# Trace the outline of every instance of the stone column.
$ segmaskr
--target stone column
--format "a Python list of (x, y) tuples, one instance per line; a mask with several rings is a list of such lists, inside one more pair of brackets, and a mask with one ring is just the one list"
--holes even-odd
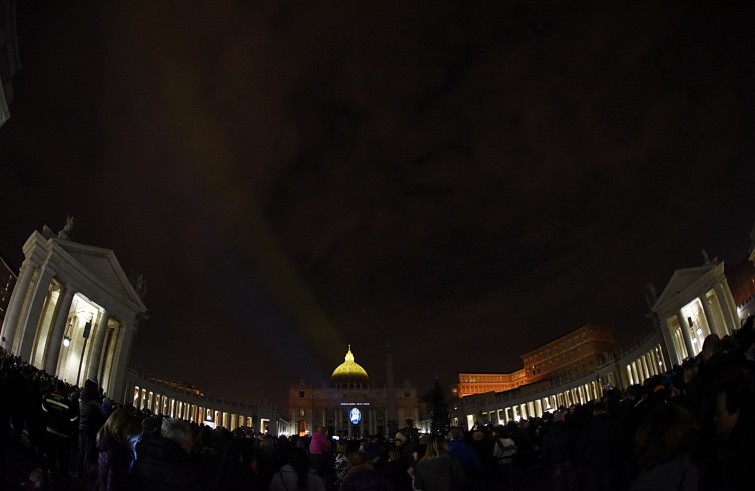
[(49, 374), (57, 375), (56, 371), (57, 369), (63, 339), (65, 334), (65, 330), (74, 295), (74, 289), (69, 285), (65, 285), (63, 295), (58, 301), (56, 306), (52, 329), (44, 359), (44, 370)]
[(88, 362), (88, 368), (86, 372), (87, 379), (95, 379), (99, 382), (99, 369), (104, 341), (108, 328), (108, 323), (110, 316), (108, 312), (104, 310), (100, 312), (100, 317), (96, 328), (90, 356)]
[[(28, 291), (33, 274), (38, 267), (36, 262), (27, 259), (23, 264), (21, 268), (19, 277), (11, 295), (2, 328), (2, 338), (0, 338), (0, 345), (9, 352), (12, 349), (19, 321), (20, 315), (26, 302)], [(5, 341), (1, 340), (5, 337)]]
[(689, 330), (689, 326), (686, 319), (681, 311), (676, 313), (676, 314), (681, 327), (683, 337), (687, 351), (688, 357), (693, 357), (697, 354), (691, 341)]
[(47, 266), (43, 266), (40, 270), (37, 280), (32, 290), (31, 296), (27, 310), (21, 317), (20, 326), (21, 324), (20, 339), (17, 334), (18, 347), (16, 353), (25, 360), (29, 360), (33, 344), (45, 301), (49, 296), (50, 285), (55, 273)]
[(708, 301), (707, 294), (703, 293), (699, 298), (700, 298), (709, 331), (718, 335), (722, 338), (726, 334), (722, 334), (719, 332), (720, 326), (717, 325), (716, 319), (711, 310)]
[(120, 329), (120, 333), (117, 340), (117, 348), (114, 355), (110, 374), (103, 374), (103, 381), (100, 381), (100, 385), (104, 385), (104, 380), (110, 381), (107, 391), (114, 400), (118, 400), (123, 397), (124, 383), (124, 377), (126, 370), (132, 342), (133, 333), (136, 327), (136, 319), (131, 322), (121, 325)]
[(724, 319), (726, 332), (718, 335), (722, 337), (727, 334), (731, 334), (733, 329), (737, 329), (740, 327), (740, 323), (736, 308), (729, 287), (723, 283), (717, 283), (714, 287)]
[[(143, 388), (142, 387), (138, 387), (138, 391), (136, 386), (133, 386), (133, 391), (136, 392), (136, 397), (133, 398), (133, 404), (136, 409), (141, 409), (142, 395)], [(124, 401), (127, 405), (129, 401), (128, 398)], [(131, 384), (129, 384), (130, 388)]]

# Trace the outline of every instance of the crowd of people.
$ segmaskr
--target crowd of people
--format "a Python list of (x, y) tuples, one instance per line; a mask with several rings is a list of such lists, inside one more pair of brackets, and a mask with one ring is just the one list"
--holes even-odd
[[(410, 419), (391, 439), (375, 435), (341, 441), (322, 426), (306, 436), (275, 437), (246, 429), (216, 429), (114, 403), (103, 392), (96, 380), (87, 380), (81, 388), (70, 385), (0, 350), (0, 441), (4, 450), (25, 446), (39, 465), (20, 486), (54, 489), (67, 476), (74, 476), (82, 489), (113, 490), (394, 491), (500, 491), (536, 489), (605, 491), (610, 490), (738, 490), (755, 488), (749, 475), (748, 460), (755, 452), (755, 419), (753, 415), (753, 376), (755, 372), (755, 334), (752, 317), (732, 337), (707, 336), (700, 354), (669, 372), (623, 390), (608, 387), (601, 400), (560, 408), (536, 418), (500, 425), (495, 422), (479, 422), (467, 431), (457, 427), (433, 434), (420, 434)], [(6, 475), (8, 458), (0, 455), (0, 475)]]

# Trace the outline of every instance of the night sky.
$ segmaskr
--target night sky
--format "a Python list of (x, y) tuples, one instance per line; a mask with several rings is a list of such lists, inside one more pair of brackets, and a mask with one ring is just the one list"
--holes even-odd
[(392, 344), (397, 378), (429, 391), (436, 376), (446, 384), (454, 371), (513, 371), (521, 368), (520, 355), (588, 323), (611, 327), (622, 344), (651, 329), (644, 297), (644, 285), (651, 280), (660, 293), (675, 269), (702, 265), (701, 248), (732, 265), (745, 261), (755, 212), (755, 38), (753, 2), (450, 2), (349, 3), (212, 1), (184, 3), (134, 0), (127, 2), (19, 1), (18, 21), (21, 63), (10, 119), (0, 130), (0, 204), (5, 213), (0, 251), (18, 268), (25, 239), (46, 224), (59, 231), (69, 214), (75, 217), (73, 240), (114, 250), (125, 272), (145, 275), (150, 318), (140, 325), (132, 362), (161, 377), (188, 382), (217, 397), (251, 403), (269, 400), (285, 411), (288, 386), (304, 378), (320, 385), (343, 360), (347, 343), (376, 384), (385, 382), (384, 345)]

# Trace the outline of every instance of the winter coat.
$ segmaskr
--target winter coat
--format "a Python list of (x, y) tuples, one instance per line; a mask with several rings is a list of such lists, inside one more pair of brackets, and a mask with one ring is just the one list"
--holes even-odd
[(307, 481), (307, 488), (300, 490), (297, 486), (298, 477), (294, 468), (289, 464), (285, 464), (278, 473), (276, 473), (270, 483), (268, 490), (269, 491), (325, 491), (325, 487), (322, 481), (311, 468), (308, 472)]
[(385, 476), (374, 470), (373, 466), (369, 464), (364, 464), (352, 467), (340, 488), (340, 491), (393, 491), (392, 486)]
[(443, 455), (418, 462), (417, 465), (414, 480), (414, 488), (421, 491), (457, 491), (465, 489), (466, 483), (465, 475), (461, 464), (458, 459), (448, 454)]
[(198, 469), (199, 467), (178, 443), (158, 435), (151, 435), (138, 449), (137, 461), (134, 470), (133, 480), (135, 484), (134, 488), (146, 491), (199, 490), (207, 488), (207, 483), (202, 482)]
[(132, 449), (124, 446), (113, 438), (107, 431), (103, 431), (97, 443), (98, 457), (98, 491), (117, 491), (130, 489), (130, 471), (134, 461), (134, 453)]
[(327, 438), (326, 434), (319, 431), (313, 433), (311, 442), (309, 446), (309, 451), (310, 455), (319, 455), (329, 453), (331, 447), (330, 442)]
[(643, 470), (637, 477), (630, 487), (630, 491), (666, 491), (670, 490), (679, 491), (698, 491), (698, 471), (687, 455), (683, 455), (675, 460), (657, 465), (649, 469)]

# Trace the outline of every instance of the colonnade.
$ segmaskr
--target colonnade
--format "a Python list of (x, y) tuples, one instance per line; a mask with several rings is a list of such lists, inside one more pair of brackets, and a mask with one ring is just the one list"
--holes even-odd
[[(518, 421), (535, 417), (542, 417), (545, 412), (551, 412), (560, 407), (568, 407), (575, 404), (584, 404), (590, 401), (602, 399), (604, 391), (604, 384), (611, 384), (608, 380), (593, 380), (541, 396), (534, 398), (506, 401), (509, 403), (496, 408), (477, 411), (482, 420), (477, 419), (472, 415), (468, 415), (466, 423), (470, 426), (475, 423), (492, 423), (496, 425), (504, 425), (511, 421)], [(461, 424), (457, 417), (455, 424)]]
[(288, 423), (270, 406), (249, 405), (230, 401), (225, 401), (203, 395), (199, 390), (159, 382), (139, 374), (131, 368), (127, 374), (128, 378), (124, 400), (131, 403), (139, 410), (147, 410), (153, 414), (178, 418), (201, 425), (226, 428), (230, 431), (240, 427), (250, 428), (256, 432), (266, 433), (276, 436), (289, 432)]
[(256, 428), (253, 415), (223, 411), (206, 406), (202, 406), (167, 395), (155, 392), (136, 386), (134, 390), (133, 403), (134, 407), (141, 410), (147, 410), (154, 414), (183, 419), (187, 421), (216, 427), (223, 427), (231, 431), (239, 427), (246, 427), (261, 431), (266, 431), (265, 427)]
[(626, 364), (625, 370), (626, 380), (625, 378), (626, 385), (636, 385), (641, 384), (647, 379), (653, 376), (663, 374), (669, 369), (662, 355), (661, 346), (658, 345)]
[(560, 407), (567, 407), (601, 400), (606, 390), (612, 388), (623, 389), (630, 385), (642, 384), (647, 378), (664, 373), (669, 369), (667, 363), (664, 359), (658, 335), (652, 335), (642, 345), (628, 353), (617, 361), (612, 360), (597, 369), (594, 373), (572, 380), (560, 383), (551, 382), (551, 386), (538, 390), (533, 390), (526, 395), (508, 392), (496, 393), (492, 402), (489, 393), (465, 397), (457, 402), (456, 410), (452, 412), (455, 425), (471, 427), (476, 423), (500, 425), (504, 425), (511, 421), (540, 417), (546, 412), (551, 412)]

